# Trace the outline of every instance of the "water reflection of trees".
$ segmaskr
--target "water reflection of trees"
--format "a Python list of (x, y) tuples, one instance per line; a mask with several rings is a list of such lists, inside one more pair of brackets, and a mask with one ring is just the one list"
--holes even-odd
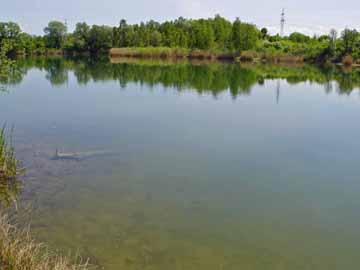
[[(21, 82), (25, 73), (26, 73), (26, 69), (23, 69), (17, 65), (15, 61), (8, 59), (4, 53), (5, 52), (0, 52), (0, 90), (6, 90), (5, 86), (13, 85), (17, 84)], [(1, 47), (0, 50), (2, 50)]]
[(44, 62), (44, 68), (46, 71), (46, 78), (50, 81), (52, 85), (62, 85), (68, 81), (68, 72), (69, 68), (66, 66), (66, 62), (61, 58), (51, 58)]
[[(262, 85), (267, 80), (284, 79), (290, 84), (297, 84), (305, 82), (310, 82), (323, 85), (327, 93), (335, 89), (340, 94), (349, 94), (356, 88), (360, 88), (360, 70), (356, 69), (346, 72), (335, 66), (318, 67), (309, 65), (297, 66), (251, 65), (242, 65), (234, 63), (192, 63), (185, 61), (172, 63), (146, 60), (112, 63), (108, 60), (90, 59), (80, 60), (57, 58), (36, 58), (19, 60), (18, 63), (24, 76), (28, 69), (35, 67), (46, 72), (46, 78), (54, 85), (61, 85), (67, 82), (69, 78), (69, 71), (73, 72), (79, 84), (86, 84), (91, 81), (106, 81), (113, 80), (118, 81), (121, 87), (125, 87), (130, 82), (145, 84), (151, 87), (161, 84), (166, 87), (173, 87), (180, 91), (195, 90), (199, 93), (210, 93), (215, 96), (225, 91), (229, 91), (235, 99), (238, 95), (249, 95), (254, 85)], [(337, 88), (331, 87), (335, 80)], [(13, 81), (21, 81), (22, 77), (19, 77)]]

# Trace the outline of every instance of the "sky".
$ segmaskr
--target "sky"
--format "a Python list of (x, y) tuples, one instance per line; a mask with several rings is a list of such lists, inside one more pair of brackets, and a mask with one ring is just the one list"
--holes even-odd
[(181, 16), (188, 18), (207, 18), (219, 14), (232, 21), (238, 16), (242, 21), (254, 23), (259, 27), (268, 27), (271, 33), (278, 33), (280, 26), (280, 14), (283, 7), (286, 14), (285, 34), (296, 31), (311, 35), (328, 33), (331, 28), (339, 30), (346, 27), (360, 29), (360, 0), (275, 0), (269, 1), (261, 0), (149, 0), (62, 0), (58, 1), (48, 0), (0, 0), (0, 21), (14, 21), (20, 24), (23, 31), (33, 34), (42, 34), (47, 23), (52, 20), (67, 21), (70, 31), (74, 30), (75, 23), (84, 21), (91, 25), (95, 24), (116, 26), (123, 17), (130, 23), (136, 23), (153, 19), (159, 21), (171, 20)]

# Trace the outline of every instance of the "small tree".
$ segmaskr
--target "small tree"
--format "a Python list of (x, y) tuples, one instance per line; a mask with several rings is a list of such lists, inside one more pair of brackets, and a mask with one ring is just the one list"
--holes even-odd
[(262, 27), (261, 32), (262, 39), (265, 39), (267, 37), (268, 33), (268, 29), (267, 28), (263, 28)]
[(95, 53), (108, 50), (112, 47), (113, 41), (113, 32), (112, 28), (107, 26), (103, 26), (93, 25), (89, 33), (89, 48), (92, 53)]
[(74, 49), (79, 52), (84, 51), (86, 51), (88, 48), (88, 43), (90, 35), (90, 27), (84, 22), (82, 23), (77, 23), (75, 29), (73, 33), (73, 37)]
[(250, 24), (246, 23), (242, 23), (238, 17), (234, 23), (233, 22), (232, 33), (232, 41), (234, 49), (239, 50), (237, 51), (249, 50), (254, 49), (257, 41), (259, 38), (259, 30), (255, 27), (257, 26)]
[(343, 55), (349, 54), (353, 54), (352, 53), (355, 48), (356, 43), (359, 38), (359, 33), (355, 30), (345, 29), (342, 33), (342, 39), (344, 47)]

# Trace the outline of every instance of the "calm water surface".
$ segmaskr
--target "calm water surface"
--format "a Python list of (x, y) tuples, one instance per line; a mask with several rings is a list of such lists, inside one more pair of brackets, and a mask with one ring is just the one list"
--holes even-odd
[[(15, 125), (15, 140), (18, 156), (28, 169), (21, 199), (32, 207), (32, 228), (38, 239), (57, 249), (79, 253), (105, 269), (215, 270), (246, 269), (355, 269), (360, 265), (358, 253), (360, 246), (360, 165), (360, 124), (359, 70), (344, 73), (333, 67), (322, 69), (310, 66), (296, 67), (242, 66), (237, 64), (171, 63), (143, 61), (90, 61), (55, 59), (19, 60), (20, 73), (14, 77), (7, 93), (0, 93), (0, 121)], [(106, 151), (101, 155), (95, 153), (80, 161), (50, 159), (57, 149), (62, 152)]]

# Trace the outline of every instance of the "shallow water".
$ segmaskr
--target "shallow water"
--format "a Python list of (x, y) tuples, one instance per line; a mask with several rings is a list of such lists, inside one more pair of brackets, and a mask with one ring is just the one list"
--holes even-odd
[[(9, 93), (0, 93), (1, 122), (14, 124), (17, 153), (28, 169), (21, 199), (33, 206), (32, 227), (37, 238), (60, 250), (76, 252), (107, 269), (355, 269), (360, 263), (357, 252), (360, 247), (359, 191), (360, 127), (357, 123), (360, 112), (360, 76), (357, 70), (345, 73), (333, 67), (325, 69), (308, 66), (285, 67), (263, 66), (241, 66), (237, 64), (134, 61), (92, 61), (55, 59), (19, 60), (20, 73), (8, 87)], [(57, 149), (66, 152), (110, 151), (109, 155), (96, 155), (80, 161), (51, 159)]]

